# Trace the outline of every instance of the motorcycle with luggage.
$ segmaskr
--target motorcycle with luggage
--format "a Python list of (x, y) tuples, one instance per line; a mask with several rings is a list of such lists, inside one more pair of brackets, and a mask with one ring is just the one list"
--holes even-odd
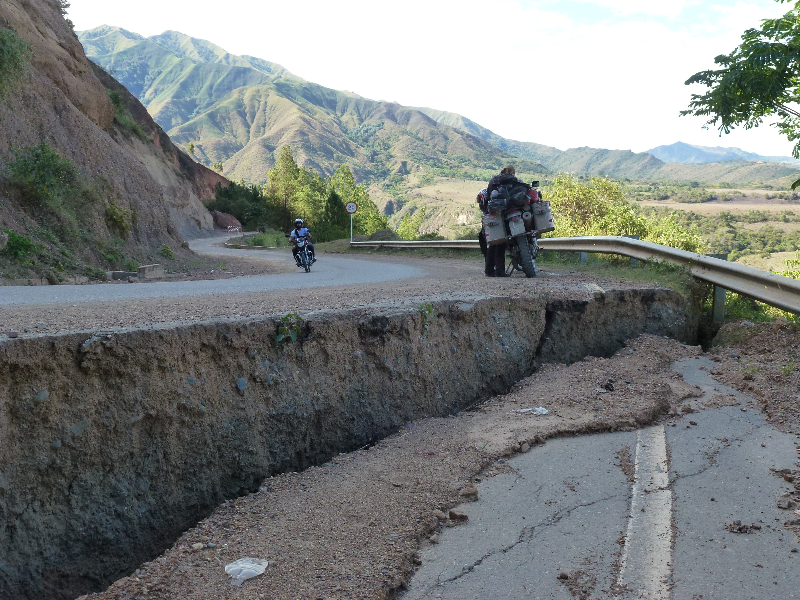
[(492, 192), (491, 197), (486, 199), (485, 213), (482, 220), (485, 238), (488, 245), (506, 244), (511, 262), (511, 270), (522, 271), (528, 278), (537, 276), (535, 262), (539, 252), (537, 241), (543, 233), (549, 232), (555, 229), (549, 202), (544, 201), (538, 189), (539, 181), (533, 181), (530, 187), (516, 179), (516, 182), (500, 186)]

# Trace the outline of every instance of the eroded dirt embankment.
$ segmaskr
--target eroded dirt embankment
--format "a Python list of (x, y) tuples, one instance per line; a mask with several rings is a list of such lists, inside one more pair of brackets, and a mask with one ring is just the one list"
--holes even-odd
[(552, 301), (497, 297), (465, 298), (433, 304), (433, 313), (377, 306), (365, 317), (364, 311), (308, 313), (297, 343), (276, 342), (277, 318), (234, 320), (90, 335), (78, 333), (3, 341), (0, 350), (0, 523), (0, 598), (67, 598), (101, 588), (158, 553), (226, 498), (256, 490), (264, 476), (321, 463), (337, 453), (366, 445), (417, 418), (446, 415), (504, 390), (533, 371), (537, 362), (568, 362), (589, 354), (610, 355), (626, 340), (645, 332), (693, 342), (698, 317), (683, 297), (667, 289), (603, 292), (586, 301)]

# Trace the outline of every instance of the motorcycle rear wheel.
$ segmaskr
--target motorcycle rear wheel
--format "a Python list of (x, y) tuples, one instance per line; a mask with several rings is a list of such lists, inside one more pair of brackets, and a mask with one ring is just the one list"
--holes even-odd
[(530, 244), (527, 238), (522, 236), (516, 238), (519, 254), (520, 264), (524, 273), (525, 273), (526, 277), (531, 278), (536, 276), (535, 262), (531, 251)]

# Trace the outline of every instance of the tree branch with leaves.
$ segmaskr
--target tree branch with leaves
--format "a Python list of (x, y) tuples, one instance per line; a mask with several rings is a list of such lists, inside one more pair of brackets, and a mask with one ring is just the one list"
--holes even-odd
[[(705, 127), (716, 126), (722, 135), (740, 126), (747, 130), (761, 125), (766, 117), (777, 117), (776, 128), (794, 144), (793, 153), (794, 158), (800, 158), (800, 0), (775, 0), (792, 5), (787, 13), (780, 18), (763, 20), (760, 29), (751, 28), (745, 31), (740, 45), (729, 54), (717, 56), (714, 62), (722, 68), (698, 72), (686, 81), (686, 85), (699, 83), (711, 88), (704, 94), (693, 94), (688, 109), (681, 112), (681, 116), (690, 115), (708, 117)], [(795, 190), (800, 184), (800, 178), (791, 185)]]

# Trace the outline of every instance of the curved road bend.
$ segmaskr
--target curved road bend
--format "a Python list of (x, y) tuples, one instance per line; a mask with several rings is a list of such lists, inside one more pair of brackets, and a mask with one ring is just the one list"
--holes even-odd
[[(155, 282), (144, 285), (69, 285), (47, 286), (8, 286), (0, 288), (0, 306), (87, 302), (97, 302), (212, 295), (287, 289), (300, 289), (394, 281), (422, 276), (426, 272), (419, 267), (383, 262), (379, 263), (327, 255), (316, 262), (311, 272), (307, 274), (299, 270), (294, 273), (238, 277), (227, 279), (168, 282)], [(240, 250), (212, 246), (229, 239), (229, 235), (190, 241), (190, 248), (199, 254), (227, 256), (267, 257), (271, 260), (293, 264), (292, 257), (284, 252)]]

